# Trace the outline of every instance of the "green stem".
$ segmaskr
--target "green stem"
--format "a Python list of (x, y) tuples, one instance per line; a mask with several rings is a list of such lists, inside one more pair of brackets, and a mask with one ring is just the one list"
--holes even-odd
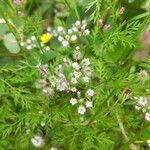
[(26, 56), (23, 50), (22, 49), (22, 48), (20, 44), (20, 39), (21, 39), (19, 34), (18, 33), (18, 32), (15, 27), (12, 26), (12, 25), (2, 11), (0, 11), (1, 14), (6, 23), (6, 24), (11, 32), (14, 36), (20, 48), (22, 55), (23, 53), (24, 58), (26, 58)]

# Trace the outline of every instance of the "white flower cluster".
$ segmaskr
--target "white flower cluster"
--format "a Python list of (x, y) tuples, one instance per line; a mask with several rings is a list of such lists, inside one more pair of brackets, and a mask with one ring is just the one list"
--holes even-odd
[(148, 141), (147, 139), (147, 143), (150, 148), (150, 138)]
[[(82, 55), (79, 47), (76, 47), (76, 48), (73, 53), (73, 59), (68, 58), (64, 58), (62, 64), (57, 65), (54, 69), (54, 74), (53, 72), (52, 76), (48, 69), (48, 65), (38, 65), (38, 69), (41, 75), (42, 79), (39, 79), (36, 84), (36, 87), (42, 90), (43, 94), (47, 97), (51, 97), (53, 94), (55, 89), (56, 90), (60, 92), (65, 92), (70, 93), (77, 96), (70, 99), (70, 103), (73, 105), (77, 104), (78, 102), (79, 106), (78, 109), (78, 113), (83, 115), (86, 111), (87, 108), (91, 108), (93, 105), (92, 99), (94, 95), (94, 91), (91, 89), (86, 90), (86, 92), (84, 92), (84, 97), (86, 96), (86, 99), (82, 98), (81, 97), (81, 93), (83, 94), (78, 88), (78, 83), (85, 84), (87, 84), (90, 80), (91, 74), (92, 76), (92, 71), (91, 64), (89, 58), (82, 58)], [(65, 71), (67, 71), (67, 75), (66, 76)]]
[(88, 108), (89, 108), (93, 107), (93, 103), (92, 99), (94, 95), (94, 91), (92, 89), (88, 89), (85, 94), (86, 96), (86, 98), (81, 98), (81, 92), (80, 95), (78, 90), (77, 94), (77, 98), (71, 98), (70, 101), (71, 105), (73, 105), (73, 106), (77, 104), (78, 104), (78, 113), (82, 115), (84, 115)]
[(57, 36), (58, 41), (62, 44), (63, 47), (68, 47), (70, 43), (75, 42), (80, 36), (85, 35), (83, 36), (88, 36), (90, 33), (89, 29), (87, 29), (87, 24), (85, 20), (81, 21), (77, 20), (72, 26), (72, 28), (68, 29), (67, 33), (62, 26), (60, 26), (57, 28), (58, 38)]
[(21, 46), (27, 48), (25, 49), (30, 50), (36, 47), (36, 37), (34, 36), (30, 36), (32, 37), (26, 40), (27, 41), (22, 41), (20, 44)]
[(148, 99), (145, 97), (141, 97), (143, 96), (139, 97), (134, 97), (131, 99), (135, 100), (136, 104), (135, 109), (139, 111), (141, 110), (143, 112), (145, 116), (145, 120), (149, 121), (150, 123), (150, 112), (147, 110), (150, 110), (149, 103), (148, 104)]
[(44, 145), (44, 141), (43, 137), (39, 136), (35, 135), (37, 136), (35, 136), (31, 139), (31, 143), (36, 147), (42, 147)]

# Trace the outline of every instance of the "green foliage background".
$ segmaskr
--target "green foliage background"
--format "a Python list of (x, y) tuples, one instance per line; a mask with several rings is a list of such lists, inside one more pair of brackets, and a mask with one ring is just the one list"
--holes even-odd
[[(35, 0), (24, 0), (22, 6), (18, 7), (13, 5), (10, 0), (0, 0), (0, 18), (10, 19), (13, 23), (0, 24), (0, 35), (1, 39), (8, 33), (12, 33), (19, 45), (21, 39), (25, 36), (35, 35), (39, 38), (43, 30), (48, 26), (57, 27), (55, 26), (62, 25), (66, 28), (70, 27), (72, 23), (78, 19), (81, 20), (86, 18), (91, 32), (90, 36), (84, 42), (79, 43), (83, 51), (90, 59), (94, 68), (90, 87), (95, 90), (96, 95), (93, 109), (86, 117), (87, 119), (82, 126), (80, 122), (79, 117), (70, 106), (67, 101), (70, 96), (65, 94), (57, 95), (51, 99), (45, 99), (41, 93), (35, 87), (35, 83), (39, 77), (38, 71), (35, 66), (37, 60), (41, 59), (48, 63), (52, 64), (52, 61), (60, 62), (63, 57), (69, 55), (70, 49), (63, 50), (56, 41), (52, 41), (51, 46), (53, 53), (49, 53), (44, 56), (39, 53), (39, 49), (34, 49), (29, 52), (22, 48), (19, 53), (13, 53), (5, 47), (4, 40), (0, 41), (0, 132), (0, 149), (17, 150), (26, 150), (35, 149), (31, 143), (31, 139), (34, 135), (39, 134), (46, 138), (45, 145), (43, 150), (48, 150), (52, 145), (57, 145), (66, 150), (123, 150), (134, 149), (130, 146), (133, 144), (137, 150), (143, 150), (148, 149), (146, 141), (150, 138), (150, 127), (149, 123), (145, 121), (142, 115), (134, 110), (134, 105), (130, 98), (131, 95), (137, 95), (149, 96), (149, 92), (145, 89), (150, 89), (150, 80), (149, 76), (143, 83), (137, 76), (137, 72), (143, 69), (149, 72), (150, 60), (149, 56), (142, 61), (137, 62), (133, 60), (134, 53), (143, 48), (139, 41), (142, 32), (148, 30), (150, 23), (150, 15), (149, 0), (135, 0), (130, 3), (126, 0), (121, 1), (115, 0)], [(98, 26), (97, 22), (102, 17), (111, 27), (109, 31), (104, 31)], [(118, 16), (118, 11), (121, 6), (125, 7), (125, 12), (123, 16)], [(122, 94), (125, 88), (130, 90), (130, 94)], [(40, 127), (41, 120), (46, 123), (45, 127)], [(54, 12), (55, 9), (59, 12), (58, 17)], [(24, 15), (19, 15), (17, 11), (21, 11)], [(26, 133), (26, 129), (30, 129), (30, 133)], [(125, 133), (123, 133), (121, 126), (123, 126)], [(43, 114), (39, 114), (42, 110)]]

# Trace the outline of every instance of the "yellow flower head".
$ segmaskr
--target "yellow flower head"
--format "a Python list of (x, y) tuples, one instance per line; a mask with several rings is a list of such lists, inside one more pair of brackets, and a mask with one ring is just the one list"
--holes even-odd
[(48, 43), (51, 39), (52, 37), (52, 35), (47, 33), (43, 34), (41, 36), (41, 42), (44, 44)]

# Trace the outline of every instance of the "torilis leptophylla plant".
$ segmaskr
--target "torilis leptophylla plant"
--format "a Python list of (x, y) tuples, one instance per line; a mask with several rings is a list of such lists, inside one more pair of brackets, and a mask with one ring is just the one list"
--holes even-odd
[(50, 72), (47, 64), (43, 65), (39, 64), (38, 69), (40, 73), (42, 78), (37, 81), (36, 86), (37, 88), (42, 90), (43, 95), (50, 98), (52, 97), (55, 90), (59, 92), (66, 92), (68, 95), (69, 93), (74, 96), (68, 101), (72, 106), (77, 105), (78, 108), (77, 111), (79, 114), (84, 115), (87, 110), (93, 106), (93, 102), (94, 90), (89, 88), (85, 89), (81, 91), (78, 87), (78, 83), (85, 85), (90, 81), (90, 78), (92, 74), (92, 70), (91, 65), (89, 58), (83, 58), (83, 57), (78, 46), (76, 48), (73, 53), (73, 59), (68, 58), (64, 58), (61, 64), (58, 64), (55, 68), (53, 73)]
[(136, 103), (135, 108), (135, 109), (144, 113), (145, 119), (146, 121), (150, 122), (150, 111), (149, 113), (150, 108), (148, 100), (146, 97), (141, 97), (143, 96), (137, 97), (136, 96), (132, 98), (135, 102)]

